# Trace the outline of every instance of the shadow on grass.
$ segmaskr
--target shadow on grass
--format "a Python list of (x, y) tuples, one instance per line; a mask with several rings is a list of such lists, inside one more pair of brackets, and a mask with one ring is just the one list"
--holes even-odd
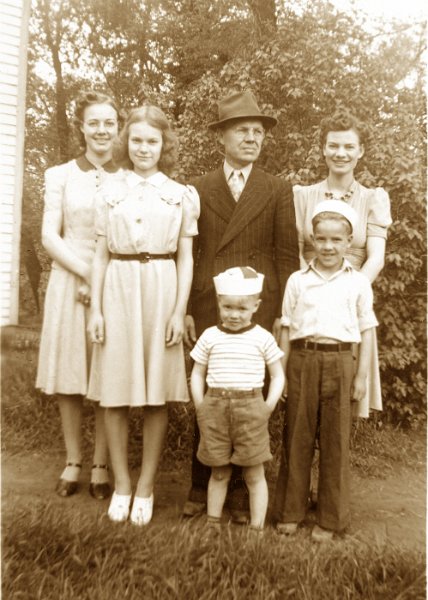
[(26, 511), (18, 510), (8, 522), (3, 541), (3, 597), (10, 600), (21, 598), (41, 598), (45, 600), (93, 600), (97, 599), (120, 600), (125, 598), (203, 600), (214, 599), (261, 600), (293, 598), (298, 599), (324, 600), (357, 598), (367, 600), (386, 598), (405, 600), (425, 599), (425, 562), (421, 553), (398, 548), (363, 544), (351, 539), (321, 546), (311, 543), (308, 530), (303, 529), (292, 539), (285, 538), (268, 528), (262, 537), (254, 539), (247, 529), (225, 525), (219, 538), (210, 542), (201, 541), (204, 523), (202, 519), (183, 522), (167, 522), (140, 529), (128, 524), (112, 524), (103, 516), (94, 520), (83, 514), (71, 520), (61, 507), (41, 504)]

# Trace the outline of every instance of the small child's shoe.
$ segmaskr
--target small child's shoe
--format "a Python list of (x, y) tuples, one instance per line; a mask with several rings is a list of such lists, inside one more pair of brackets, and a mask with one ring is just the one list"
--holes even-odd
[(127, 521), (129, 514), (131, 499), (131, 495), (121, 495), (114, 492), (113, 493), (111, 500), (108, 511), (108, 516), (112, 521), (119, 522)]
[(255, 540), (259, 540), (263, 537), (264, 533), (264, 527), (257, 526), (253, 525), (249, 525), (248, 530), (248, 535), (250, 539)]
[(135, 496), (132, 508), (130, 519), (132, 523), (138, 526), (145, 526), (152, 520), (154, 498), (153, 493), (147, 498)]
[(208, 516), (205, 524), (201, 533), (199, 540), (201, 545), (209, 545), (218, 540), (220, 536), (221, 532), (221, 525), (220, 518), (216, 517)]
[(316, 525), (315, 525), (312, 531), (311, 537), (313, 541), (320, 543), (332, 541), (334, 533), (333, 531), (322, 528), (320, 526)]
[(280, 534), (288, 536), (295, 535), (297, 531), (298, 527), (298, 523), (296, 522), (289, 522), (287, 523), (277, 523), (276, 528), (277, 532)]

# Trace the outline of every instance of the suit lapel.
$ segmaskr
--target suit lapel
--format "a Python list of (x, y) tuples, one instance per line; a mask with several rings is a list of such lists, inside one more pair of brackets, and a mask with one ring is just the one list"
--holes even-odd
[[(218, 248), (219, 250), (226, 245), (244, 229), (253, 220), (262, 212), (269, 201), (271, 194), (268, 188), (268, 180), (263, 171), (253, 167), (249, 178), (239, 200), (235, 206), (228, 225)], [(233, 199), (229, 191), (229, 195), (234, 203)], [(228, 187), (226, 181), (225, 186)]]
[(229, 223), (236, 208), (236, 204), (232, 196), (226, 181), (222, 167), (213, 172), (213, 176), (209, 183), (209, 188), (205, 194), (204, 193), (206, 203), (214, 213), (227, 223)]

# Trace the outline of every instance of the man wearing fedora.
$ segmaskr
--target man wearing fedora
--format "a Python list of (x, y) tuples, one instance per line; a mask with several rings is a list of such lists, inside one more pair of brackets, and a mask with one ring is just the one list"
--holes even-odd
[[(200, 196), (201, 210), (198, 226), (199, 235), (196, 240), (193, 282), (186, 319), (185, 341), (191, 347), (206, 328), (217, 324), (217, 307), (213, 276), (232, 267), (246, 265), (265, 275), (265, 283), (260, 307), (254, 320), (279, 338), (282, 297), (288, 277), (299, 268), (298, 246), (292, 190), (290, 184), (253, 166), (261, 151), (266, 130), (271, 128), (278, 122), (275, 118), (261, 113), (252, 91), (247, 90), (224, 98), (218, 104), (218, 120), (208, 125), (209, 129), (215, 132), (223, 150), (225, 159), (221, 166), (192, 182)], [(192, 487), (183, 511), (184, 515), (191, 516), (205, 511), (207, 487), (211, 470), (199, 462), (196, 457), (199, 440), (199, 432), (195, 424), (194, 448), (192, 462)], [(227, 505), (235, 521), (242, 522), (248, 512), (248, 497), (240, 472), (237, 467), (229, 487)]]

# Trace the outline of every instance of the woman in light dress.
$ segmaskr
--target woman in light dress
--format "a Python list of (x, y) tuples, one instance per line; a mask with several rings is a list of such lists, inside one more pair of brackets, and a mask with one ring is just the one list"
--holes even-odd
[[(95, 233), (94, 224), (95, 212), (94, 199), (97, 189), (106, 177), (115, 170), (111, 160), (113, 142), (118, 132), (118, 110), (113, 100), (107, 95), (94, 92), (84, 92), (77, 97), (74, 122), (82, 145), (85, 149), (84, 153), (76, 159), (47, 170), (45, 176), (45, 201), (42, 230), (42, 244), (53, 261), (46, 294), (36, 386), (48, 395), (56, 395), (59, 406), (66, 450), (66, 466), (56, 486), (57, 493), (64, 498), (76, 492), (82, 465), (81, 431), (82, 411), (82, 400), (86, 396), (91, 362), (92, 347), (86, 333), (87, 322), (91, 297), (90, 278), (91, 266), (95, 250)], [(97, 500), (110, 496), (107, 467), (108, 452), (102, 408), (95, 407), (95, 444), (91, 474), (90, 492)]]
[[(320, 129), (321, 146), (328, 170), (328, 175), (326, 179), (314, 185), (304, 186), (296, 185), (293, 189), (300, 253), (301, 268), (305, 267), (315, 255), (311, 241), (312, 227), (312, 216), (316, 205), (323, 200), (334, 199), (349, 203), (358, 215), (358, 221), (354, 229), (352, 243), (345, 256), (354, 267), (367, 275), (372, 283), (381, 271), (384, 265), (387, 231), (392, 222), (389, 196), (383, 188), (368, 188), (357, 182), (354, 173), (357, 163), (364, 153), (367, 134), (366, 126), (346, 110), (342, 109), (322, 121)], [(376, 333), (372, 338), (371, 362), (368, 376), (366, 397), (361, 401), (352, 405), (353, 417), (368, 418), (370, 410), (382, 410), (382, 399)], [(282, 505), (285, 493), (286, 469), (286, 457), (282, 456), (277, 482), (276, 492), (275, 511)], [(313, 467), (310, 498), (313, 505), (317, 502), (318, 458), (316, 454)]]
[[(354, 231), (352, 244), (345, 256), (355, 268), (366, 274), (372, 284), (384, 266), (387, 231), (391, 223), (390, 201), (387, 192), (382, 188), (368, 188), (355, 181), (354, 171), (365, 150), (366, 126), (345, 110), (341, 110), (321, 122), (321, 146), (328, 169), (328, 177), (320, 183), (308, 186), (295, 186), (293, 189), (302, 268), (315, 256), (310, 237), (312, 231), (311, 218), (316, 204), (325, 199), (337, 199), (348, 203), (358, 213), (358, 222)], [(376, 336), (373, 340), (371, 366), (368, 378), (368, 391), (364, 400), (354, 405), (354, 417), (369, 417), (369, 410), (382, 410), (382, 401)]]
[[(194, 188), (185, 187), (167, 176), (174, 164), (177, 145), (175, 137), (163, 112), (154, 106), (145, 106), (131, 111), (120, 137), (119, 157), (127, 168), (117, 173), (113, 183), (101, 188), (97, 201), (97, 247), (93, 271), (91, 316), (89, 330), (97, 351), (94, 360), (98, 363), (91, 379), (89, 396), (106, 408), (106, 427), (116, 487), (107, 513), (112, 521), (124, 521), (129, 517), (135, 525), (145, 525), (152, 519), (154, 482), (167, 429), (167, 401), (188, 402), (188, 394), (182, 340), (186, 307), (191, 285), (193, 266), (192, 241), (197, 232), (197, 219), (199, 215), (199, 199)], [(130, 407), (144, 407), (142, 464), (131, 509), (132, 488), (128, 464), (128, 416)]]

